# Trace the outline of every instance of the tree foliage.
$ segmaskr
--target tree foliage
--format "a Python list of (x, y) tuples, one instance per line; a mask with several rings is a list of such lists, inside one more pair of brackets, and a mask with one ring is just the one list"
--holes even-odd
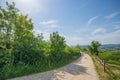
[(88, 45), (88, 48), (91, 53), (94, 54), (98, 55), (99, 51), (99, 47), (101, 44), (97, 41), (92, 41), (90, 45)]
[[(50, 40), (46, 41), (45, 41), (42, 33), (37, 35), (37, 36), (33, 34), (32, 29), (33, 31), (34, 26), (32, 22), (32, 19), (29, 19), (27, 15), (20, 14), (18, 9), (16, 8), (15, 7), (15, 3), (10, 4), (7, 2), (6, 1), (7, 8), (5, 9), (1, 7), (0, 8), (0, 80), (4, 78), (14, 77), (26, 74), (29, 74), (33, 72), (45, 71), (53, 68), (58, 67), (65, 64), (70, 62), (72, 60), (77, 59), (80, 55), (79, 50), (80, 52), (80, 46), (76, 46), (75, 48), (71, 48), (70, 46), (66, 45), (66, 42), (64, 37), (60, 36), (58, 32), (54, 32), (50, 34)], [(12, 71), (16, 70), (15, 71), (15, 72)]]
[(58, 57), (61, 58), (63, 53), (64, 53), (65, 48), (66, 44), (65, 42), (65, 38), (59, 35), (58, 32), (52, 32), (54, 33), (50, 34), (50, 38), (51, 48), (51, 53), (54, 57)]

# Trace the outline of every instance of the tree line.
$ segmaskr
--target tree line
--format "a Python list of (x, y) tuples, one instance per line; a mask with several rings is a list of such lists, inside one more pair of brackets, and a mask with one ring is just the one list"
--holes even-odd
[(7, 8), (4, 8), (0, 7), (0, 79), (2, 79), (19, 76), (29, 74), (31, 73), (44, 71), (52, 69), (68, 63), (73, 60), (77, 59), (80, 55), (80, 47), (78, 44), (77, 46), (73, 48), (67, 45), (64, 37), (60, 35), (59, 34), (58, 32), (54, 32), (50, 34), (50, 39), (47, 41), (45, 41), (42, 33), (37, 35), (37, 37), (33, 32), (34, 26), (32, 21), (33, 20), (28, 18), (28, 15), (25, 15), (19, 12), (19, 10), (15, 7), (15, 3), (10, 4), (7, 2), (6, 1)]

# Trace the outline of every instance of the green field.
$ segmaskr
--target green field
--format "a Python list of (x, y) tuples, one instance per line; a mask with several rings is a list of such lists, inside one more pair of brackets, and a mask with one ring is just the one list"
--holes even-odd
[(107, 71), (110, 76), (110, 79), (113, 80), (111, 79), (116, 80), (120, 80), (120, 75), (119, 77), (120, 73), (120, 50), (108, 50), (106, 51), (105, 51), (101, 53), (99, 53), (98, 57), (99, 55), (99, 59), (100, 58), (106, 62), (106, 67)]

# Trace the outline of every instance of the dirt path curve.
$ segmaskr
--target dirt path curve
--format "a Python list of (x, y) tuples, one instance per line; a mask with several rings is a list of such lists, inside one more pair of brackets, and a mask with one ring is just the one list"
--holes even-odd
[(82, 53), (82, 55), (79, 59), (72, 63), (68, 65), (58, 69), (50, 71), (45, 72), (32, 75), (22, 77), (11, 79), (12, 80), (98, 80), (98, 77), (95, 70), (92, 60), (87, 54)]

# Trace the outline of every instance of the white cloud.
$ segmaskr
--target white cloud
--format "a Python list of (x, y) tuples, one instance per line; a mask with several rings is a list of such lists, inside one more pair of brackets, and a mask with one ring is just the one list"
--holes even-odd
[(91, 41), (96, 40), (103, 44), (120, 44), (120, 30), (116, 30), (116, 31), (108, 33), (96, 35), (86, 36), (88, 37), (76, 36), (72, 36), (66, 35), (65, 38), (66, 40), (68, 45), (74, 45), (78, 44), (82, 45), (86, 45), (90, 44)]
[(117, 30), (120, 29), (120, 21), (116, 22), (114, 22), (113, 25), (115, 28), (113, 28)]
[(105, 33), (107, 31), (103, 28), (97, 28), (99, 29), (95, 29), (92, 33), (92, 35), (101, 34), (101, 33)]
[(44, 40), (49, 40), (50, 36), (50, 33), (43, 30), (35, 29), (32, 31), (35, 32), (35, 35), (43, 33)]
[(42, 33), (42, 31), (38, 29), (34, 29), (33, 31), (35, 34), (36, 35)]
[(40, 0), (13, 0), (15, 3), (17, 8), (20, 9), (21, 12), (23, 13), (32, 15), (37, 13), (43, 10), (44, 10), (43, 2)]
[(91, 43), (90, 42), (90, 40), (77, 36), (65, 36), (65, 39), (68, 45), (74, 45), (78, 44), (83, 45)]
[(58, 24), (56, 23), (59, 23), (55, 20), (46, 20), (48, 21), (43, 21), (39, 22), (40, 27), (33, 28), (35, 29), (33, 30), (35, 34), (36, 35), (42, 33), (43, 33), (44, 39), (45, 40), (49, 40), (50, 36), (50, 33), (54, 32), (56, 29), (57, 26), (58, 28)]
[[(8, 2), (11, 2), (9, 3), (14, 2), (15, 2), (15, 6), (19, 9), (21, 13), (28, 14), (29, 14), (29, 16), (33, 18), (37, 16), (35, 15), (39, 15), (48, 13), (49, 9), (50, 11), (52, 7), (51, 5), (55, 2), (52, 2), (55, 0), (8, 0)], [(5, 2), (5, 1), (4, 0), (4, 2)]]
[(50, 28), (54, 28), (58, 27), (57, 22), (56, 20), (49, 20), (47, 21), (41, 21), (39, 24), (45, 27)]
[(117, 30), (120, 29), (120, 25), (115, 25), (114, 24), (115, 28), (113, 28)]
[(120, 12), (115, 12), (107, 16), (104, 17), (107, 19), (111, 19), (119, 15), (120, 15)]
[(120, 45), (120, 30), (116, 30), (116, 31), (109, 33), (107, 33), (103, 35), (101, 34), (102, 35), (97, 35), (91, 36), (91, 40), (97, 40), (103, 44), (111, 44), (109, 43), (114, 44), (118, 44), (119, 43)]
[(84, 28), (82, 29), (75, 29), (74, 32), (79, 33), (83, 32), (82, 33), (89, 31), (88, 30), (88, 28)]
[(94, 21), (99, 17), (97, 16), (93, 16), (95, 17), (90, 18), (87, 23), (87, 26), (90, 26), (93, 22)]

